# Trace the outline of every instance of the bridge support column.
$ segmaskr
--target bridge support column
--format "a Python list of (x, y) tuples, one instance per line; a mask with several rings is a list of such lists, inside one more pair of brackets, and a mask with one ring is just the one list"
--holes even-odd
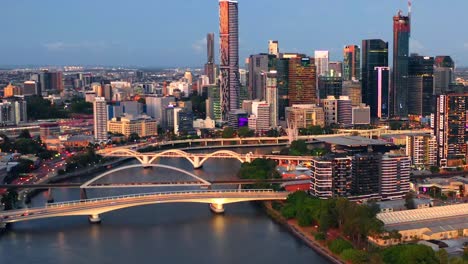
[(52, 188), (49, 188), (47, 192), (47, 203), (53, 203), (54, 201), (54, 199), (52, 193)]
[(194, 169), (198, 169), (202, 168), (202, 166), (204, 165), (200, 164), (200, 157), (196, 156), (194, 157), (194, 161), (193, 163)]
[(84, 200), (88, 199), (86, 191), (86, 189), (82, 188), (80, 188), (80, 200)]
[(92, 214), (94, 215), (90, 215), (88, 219), (89, 219), (89, 222), (93, 224), (97, 224), (101, 222), (101, 220), (98, 214)]
[(224, 208), (223, 204), (211, 203), (210, 206), (210, 210), (215, 213), (219, 214), (224, 213)]

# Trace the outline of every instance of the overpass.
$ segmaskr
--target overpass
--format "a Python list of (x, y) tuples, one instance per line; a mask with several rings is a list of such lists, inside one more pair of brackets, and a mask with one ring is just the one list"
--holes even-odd
[(37, 219), (41, 219), (54, 217), (75, 216), (79, 216), (84, 215), (89, 216), (89, 221), (93, 223), (100, 223), (100, 214), (121, 209), (145, 205), (161, 203), (180, 203), (185, 202), (209, 204), (212, 211), (216, 213), (220, 213), (224, 212), (224, 204), (251, 201), (274, 200), (285, 200), (289, 193), (281, 191), (275, 191), (268, 189), (256, 189), (254, 190), (210, 190), (188, 191), (147, 193), (116, 196), (81, 200), (53, 203), (49, 203), (43, 207), (39, 207), (6, 211), (0, 212), (0, 224), (4, 224)]
[(192, 164), (195, 169), (201, 168), (208, 159), (238, 159), (241, 163), (248, 162), (249, 163), (255, 159), (261, 158), (270, 159), (281, 161), (309, 162), (314, 156), (298, 156), (276, 155), (260, 155), (251, 153), (241, 154), (228, 150), (221, 150), (210, 153), (189, 153), (182, 150), (176, 149), (167, 150), (159, 152), (153, 152), (143, 153), (135, 151), (136, 150), (118, 148), (120, 149), (113, 149), (107, 152), (100, 154), (107, 157), (118, 157), (135, 158), (144, 166), (150, 166), (156, 160), (163, 157), (168, 158), (185, 158)]

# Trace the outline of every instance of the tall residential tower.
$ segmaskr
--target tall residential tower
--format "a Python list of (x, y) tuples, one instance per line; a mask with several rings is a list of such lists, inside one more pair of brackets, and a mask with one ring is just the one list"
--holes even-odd
[(238, 15), (238, 2), (231, 0), (219, 0), (219, 7), (220, 33), (220, 72), (221, 78), (220, 82), (221, 96), (221, 104), (222, 120), (227, 121), (229, 116), (229, 112), (239, 108), (239, 98), (240, 94), (239, 83), (239, 66)]

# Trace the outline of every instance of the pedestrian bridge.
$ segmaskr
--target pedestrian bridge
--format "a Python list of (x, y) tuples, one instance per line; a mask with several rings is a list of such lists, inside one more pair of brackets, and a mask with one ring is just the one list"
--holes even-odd
[(90, 222), (100, 222), (100, 214), (121, 209), (138, 206), (161, 203), (184, 203), (188, 202), (195, 203), (205, 203), (210, 205), (211, 210), (217, 213), (222, 213), (224, 210), (223, 204), (251, 201), (274, 200), (285, 200), (289, 193), (282, 191), (276, 191), (269, 189), (254, 189), (250, 190), (198, 190), (188, 191), (162, 192), (135, 194), (80, 200), (45, 204), (47, 206), (0, 212), (0, 223), (4, 224), (37, 219), (41, 219), (54, 217), (73, 216), (84, 215), (89, 217)]

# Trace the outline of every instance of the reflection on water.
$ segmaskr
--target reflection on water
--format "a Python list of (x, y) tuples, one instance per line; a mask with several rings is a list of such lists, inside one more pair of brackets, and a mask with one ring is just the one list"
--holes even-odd
[[(322, 258), (268, 218), (264, 213), (251, 203), (225, 204), (226, 213), (222, 215), (213, 215), (206, 204), (186, 203), (148, 205), (118, 210), (101, 215), (102, 225), (91, 225), (85, 216), (77, 216), (54, 218), (12, 224), (11, 229), (0, 237), (0, 263), (62, 263), (79, 264), (110, 263), (115, 264), (126, 263), (326, 263)], [(180, 159), (167, 160), (163, 158), (162, 163), (185, 169), (207, 179), (230, 179), (234, 178), (240, 165), (237, 160), (208, 160), (202, 170), (193, 170), (190, 163)], [(121, 189), (93, 189), (88, 191), (88, 196), (93, 197), (140, 192), (166, 191), (167, 188)], [(134, 169), (120, 172), (111, 177), (126, 181), (131, 181), (138, 177), (158, 177), (155, 170)], [(55, 201), (74, 200), (79, 198), (79, 191), (75, 189), (54, 190)], [(32, 206), (44, 205), (47, 195), (39, 195), (32, 199)]]

